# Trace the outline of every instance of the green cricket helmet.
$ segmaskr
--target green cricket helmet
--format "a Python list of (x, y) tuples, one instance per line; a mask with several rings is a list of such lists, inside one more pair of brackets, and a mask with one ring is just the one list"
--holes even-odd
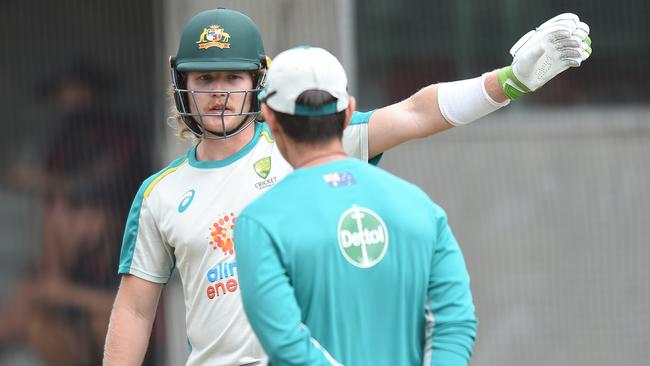
[[(265, 72), (270, 62), (265, 53), (260, 32), (255, 23), (247, 16), (237, 11), (223, 8), (218, 8), (199, 13), (188, 22), (183, 31), (176, 57), (170, 57), (171, 75), (174, 91), (174, 99), (179, 113), (188, 129), (197, 137), (219, 139), (231, 137), (242, 131), (255, 120), (260, 113), (260, 108), (257, 95), (262, 89), (265, 77)], [(254, 76), (254, 88), (241, 90), (187, 90), (186, 71), (250, 71)], [(189, 98), (195, 98), (197, 93), (217, 93), (226, 95), (225, 105), (232, 94), (244, 94), (242, 105), (237, 112), (227, 113), (225, 109), (219, 113), (191, 113), (189, 106)], [(220, 116), (224, 133), (217, 133), (206, 130), (202, 121), (204, 116)], [(224, 118), (228, 116), (246, 116), (243, 122), (233, 130), (226, 132)], [(244, 111), (246, 100), (251, 100), (251, 111)]]

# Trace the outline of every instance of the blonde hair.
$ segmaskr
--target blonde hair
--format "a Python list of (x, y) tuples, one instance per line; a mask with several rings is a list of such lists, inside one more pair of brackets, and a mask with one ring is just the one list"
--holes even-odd
[(175, 135), (182, 141), (184, 142), (188, 141), (194, 143), (198, 142), (200, 139), (195, 135), (190, 130), (185, 123), (176, 106), (174, 95), (174, 87), (172, 83), (170, 83), (168, 89), (168, 96), (170, 100), (169, 115), (167, 122), (170, 127), (175, 131)]

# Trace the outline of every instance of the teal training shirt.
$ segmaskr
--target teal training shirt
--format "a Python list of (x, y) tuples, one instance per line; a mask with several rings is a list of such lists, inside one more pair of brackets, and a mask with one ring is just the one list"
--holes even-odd
[(385, 171), (355, 159), (346, 159), (295, 171), (243, 210), (235, 225), (235, 241), (241, 292), (247, 317), (270, 359), (271, 365), (423, 365), (466, 365), (471, 355), (476, 331), (476, 321), (467, 272), (462, 254), (447, 222), (446, 214), (417, 187)]

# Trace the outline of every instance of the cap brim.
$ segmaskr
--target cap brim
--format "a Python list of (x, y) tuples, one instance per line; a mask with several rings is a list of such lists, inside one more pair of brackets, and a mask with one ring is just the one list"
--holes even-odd
[(252, 70), (256, 70), (260, 69), (260, 64), (249, 61), (213, 61), (204, 60), (200, 61), (190, 61), (181, 63), (176, 66), (177, 70), (181, 72), (194, 71), (229, 71)]

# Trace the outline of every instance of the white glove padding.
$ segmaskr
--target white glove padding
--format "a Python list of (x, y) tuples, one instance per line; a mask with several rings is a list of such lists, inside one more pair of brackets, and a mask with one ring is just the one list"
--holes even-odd
[(538, 89), (558, 74), (570, 67), (577, 67), (591, 55), (591, 41), (588, 36), (590, 30), (587, 24), (580, 21), (576, 14), (566, 13), (557, 16), (547, 21), (534, 30), (530, 31), (515, 43), (510, 52), (514, 58), (511, 66), (499, 70), (499, 81), (506, 95), (511, 99), (515, 99), (531, 91)]

